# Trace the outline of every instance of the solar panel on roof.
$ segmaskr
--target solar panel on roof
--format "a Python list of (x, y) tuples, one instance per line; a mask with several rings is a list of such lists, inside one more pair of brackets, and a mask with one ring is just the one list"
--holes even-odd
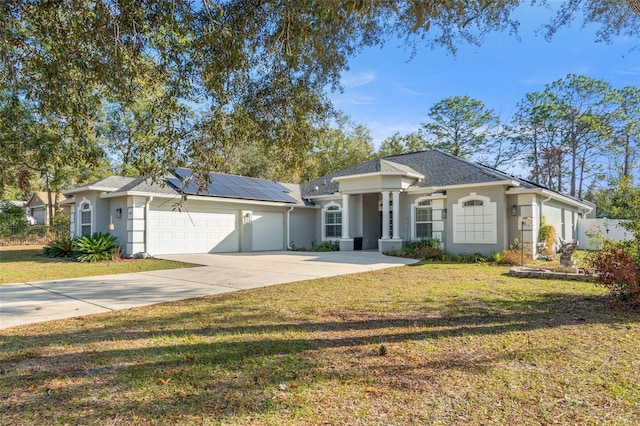
[(180, 179), (187, 179), (191, 177), (192, 175), (192, 173), (190, 169), (182, 168), (176, 168), (175, 167), (174, 172)]
[(184, 194), (191, 195), (201, 195), (230, 198), (293, 203), (298, 201), (288, 195), (289, 189), (277, 182), (261, 179), (215, 173), (209, 173), (210, 182), (206, 183), (206, 187), (200, 187), (200, 182), (198, 178), (192, 174), (191, 170), (184, 168), (175, 168), (174, 173), (178, 178), (168, 178), (167, 182), (178, 191)]

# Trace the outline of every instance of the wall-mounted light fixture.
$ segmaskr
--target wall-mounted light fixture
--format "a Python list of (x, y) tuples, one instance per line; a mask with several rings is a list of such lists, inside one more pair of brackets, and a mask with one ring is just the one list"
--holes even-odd
[(115, 218), (119, 219), (120, 217), (121, 219), (122, 213), (122, 209), (120, 208), (116, 208), (115, 211)]
[(442, 218), (445, 219), (447, 218), (447, 210), (446, 208), (442, 210)]
[(518, 211), (518, 207), (517, 205), (513, 205), (511, 208), (511, 215), (513, 216), (517, 216)]

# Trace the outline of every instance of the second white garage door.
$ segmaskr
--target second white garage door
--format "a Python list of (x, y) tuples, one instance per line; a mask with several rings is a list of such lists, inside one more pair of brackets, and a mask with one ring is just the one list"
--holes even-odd
[(228, 252), (239, 252), (238, 212), (232, 210), (200, 211), (178, 211), (150, 209), (149, 214), (149, 234), (148, 250), (151, 255), (193, 253)]
[(284, 214), (281, 212), (253, 212), (252, 217), (252, 251), (263, 251), (284, 250)]

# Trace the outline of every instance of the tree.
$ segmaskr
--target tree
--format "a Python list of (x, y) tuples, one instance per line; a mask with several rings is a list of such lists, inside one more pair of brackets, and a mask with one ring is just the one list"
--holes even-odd
[(439, 149), (461, 158), (476, 158), (488, 152), (488, 141), (499, 124), (499, 117), (491, 110), (486, 108), (483, 102), (466, 96), (456, 96), (443, 99), (432, 106), (429, 111), (430, 122), (422, 124), (422, 130), (426, 136), (428, 147)]
[(312, 180), (339, 170), (359, 164), (372, 158), (374, 150), (371, 137), (368, 129), (362, 125), (356, 124), (348, 117), (339, 113), (336, 118), (336, 126), (332, 127), (328, 125), (321, 127), (317, 132), (313, 148), (306, 157), (303, 180)]
[(565, 171), (564, 160), (566, 152), (559, 142), (559, 126), (556, 117), (552, 114), (556, 103), (554, 96), (547, 92), (533, 92), (526, 94), (524, 99), (518, 103), (517, 110), (511, 126), (512, 139), (515, 149), (520, 152), (525, 166), (529, 168), (529, 179), (536, 183), (558, 191), (563, 191)]
[(518, 135), (515, 140), (516, 145), (525, 152), (524, 156), (531, 164), (531, 177), (534, 181), (559, 191), (568, 190), (569, 194), (582, 198), (592, 190), (603, 170), (603, 149), (605, 142), (611, 135), (610, 118), (610, 105), (607, 101), (610, 85), (603, 81), (584, 76), (569, 74), (564, 78), (547, 85), (542, 93), (530, 93), (519, 103), (513, 126)]
[(415, 132), (404, 135), (400, 135), (397, 131), (394, 135), (383, 140), (379, 149), (375, 156), (379, 157), (383, 157), (387, 156), (420, 151), (427, 149), (427, 144), (422, 134)]
[(621, 89), (612, 88), (609, 92), (607, 98), (612, 105), (612, 138), (609, 148), (614, 155), (622, 157), (621, 161), (614, 160), (614, 165), (618, 172), (620, 178), (632, 179), (636, 161), (638, 145), (640, 140), (640, 88), (628, 86)]
[[(123, 104), (141, 83), (142, 87), (156, 84), (165, 90), (153, 107), (172, 116), (162, 121), (163, 130), (152, 138), (152, 143), (135, 142), (140, 149), (140, 158), (151, 158), (151, 172), (157, 175), (183, 159), (184, 148), (177, 140), (183, 132), (173, 124), (182, 122), (180, 105), (205, 105), (208, 110), (228, 114), (240, 111), (258, 125), (261, 146), (268, 151), (276, 151), (285, 161), (277, 163), (280, 174), (299, 167), (302, 155), (310, 149), (310, 138), (318, 124), (329, 115), (326, 87), (338, 89), (340, 74), (348, 66), (348, 59), (364, 46), (379, 44), (396, 36), (404, 37), (411, 49), (421, 44), (429, 46), (443, 46), (454, 52), (460, 42), (480, 43), (484, 34), (498, 30), (516, 30), (517, 24), (510, 15), (522, 1), (514, 0), (431, 1), (407, 0), (396, 2), (368, 0), (342, 2), (278, 0), (205, 0), (201, 2), (186, 0), (120, 0), (34, 2), (27, 0), (5, 0), (0, 7), (0, 72), (3, 76), (3, 90), (19, 103), (26, 102), (34, 120), (54, 133), (64, 129), (64, 140), (74, 142), (74, 155), (97, 163), (101, 157), (96, 154), (97, 113), (104, 104)], [(603, 7), (607, 0), (590, 2), (572, 1), (562, 8), (558, 23), (565, 24), (572, 15), (583, 11), (586, 20), (602, 23), (603, 35), (638, 33), (638, 18), (626, 7)], [(212, 169), (216, 156), (201, 155), (194, 167), (201, 170)], [(16, 147), (0, 146), (0, 157)], [(14, 139), (13, 144), (23, 143), (25, 139)]]
[(579, 197), (583, 196), (586, 174), (598, 170), (597, 155), (608, 130), (608, 119), (606, 99), (606, 94), (609, 89), (609, 84), (603, 81), (584, 76), (571, 74), (566, 77), (547, 86), (546, 90), (554, 95), (556, 103), (553, 113), (558, 119), (563, 145), (567, 147), (569, 158), (570, 187), (569, 194)]
[(190, 124), (191, 108), (183, 103), (175, 102), (168, 94), (165, 87), (157, 82), (140, 78), (136, 78), (131, 84), (126, 83), (129, 87), (114, 96), (108, 96), (103, 100), (102, 115), (99, 122), (98, 133), (103, 148), (115, 166), (117, 173), (124, 176), (138, 176), (152, 173), (163, 156), (170, 155), (179, 151), (178, 145), (184, 139), (184, 135)]

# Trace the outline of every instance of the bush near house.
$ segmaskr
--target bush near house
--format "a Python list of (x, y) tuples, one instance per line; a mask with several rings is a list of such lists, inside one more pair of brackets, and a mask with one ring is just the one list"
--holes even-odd
[(117, 242), (117, 238), (110, 234), (97, 232), (90, 236), (79, 237), (72, 239), (66, 238), (55, 241), (43, 248), (43, 255), (49, 257), (70, 257), (81, 262), (94, 262), (106, 260), (115, 260), (119, 255), (119, 247)]
[(446, 253), (440, 246), (440, 240), (431, 238), (412, 241), (399, 250), (392, 250), (385, 253), (386, 255), (409, 258), (430, 261), (440, 261), (454, 263), (487, 263), (493, 261), (493, 257), (484, 255), (479, 253), (463, 254), (458, 255)]
[(312, 251), (318, 252), (339, 251), (340, 249), (339, 242), (337, 241), (324, 241), (319, 244), (315, 245), (312, 247)]
[(595, 277), (597, 283), (607, 288), (612, 296), (621, 303), (634, 308), (640, 308), (640, 266), (635, 246), (629, 243), (625, 243), (606, 241), (602, 249), (593, 253), (590, 257), (590, 263), (592, 267), (596, 272)]
[(538, 238), (539, 242), (542, 243), (542, 248), (539, 253), (545, 256), (552, 256), (555, 254), (554, 252), (556, 237), (556, 231), (554, 226), (550, 224), (546, 223), (546, 218), (543, 216), (541, 221)]

